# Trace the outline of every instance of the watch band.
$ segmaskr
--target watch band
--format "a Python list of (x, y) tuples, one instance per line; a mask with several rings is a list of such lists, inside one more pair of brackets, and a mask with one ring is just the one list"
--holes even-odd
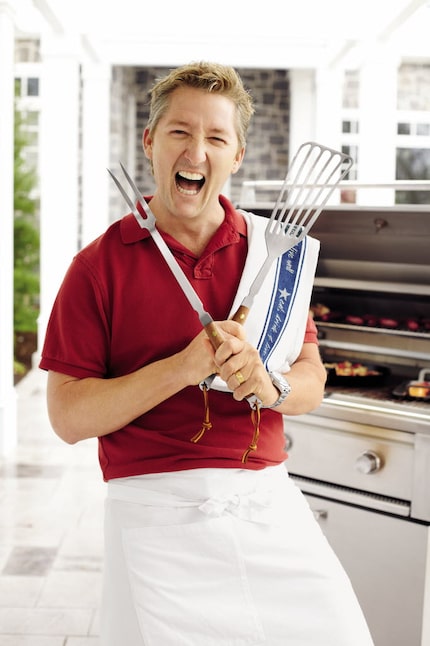
[(279, 392), (279, 397), (272, 405), (264, 407), (271, 409), (278, 407), (287, 397), (291, 391), (291, 387), (289, 383), (285, 377), (279, 372), (274, 371), (268, 373), (274, 386)]

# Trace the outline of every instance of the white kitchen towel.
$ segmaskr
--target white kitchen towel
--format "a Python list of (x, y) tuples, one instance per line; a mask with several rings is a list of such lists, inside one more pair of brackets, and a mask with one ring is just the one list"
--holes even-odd
[[(248, 341), (259, 350), (261, 358), (269, 371), (287, 372), (298, 356), (303, 345), (320, 245), (319, 241), (307, 235), (303, 241), (286, 252), (273, 263), (254, 301), (244, 325)], [(248, 238), (248, 254), (239, 286), (229, 317), (233, 316), (249, 291), (251, 285), (266, 257), (267, 253), (264, 235), (268, 219), (241, 210), (246, 221)], [(216, 376), (211, 387), (215, 389), (230, 392), (224, 381)]]

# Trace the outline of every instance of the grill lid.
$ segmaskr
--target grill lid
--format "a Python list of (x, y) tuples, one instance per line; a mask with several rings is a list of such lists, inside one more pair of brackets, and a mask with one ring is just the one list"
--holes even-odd
[(373, 283), (382, 283), (384, 291), (397, 291), (399, 287), (406, 285), (413, 288), (413, 293), (430, 293), (430, 212), (428, 207), (409, 207), (405, 209), (370, 209), (366, 208), (326, 210), (315, 224), (311, 232), (321, 243), (320, 259), (317, 276), (334, 279), (366, 281)]
[[(417, 205), (404, 207), (359, 207), (343, 206), (326, 208), (321, 214), (311, 230), (311, 235), (321, 241), (320, 256), (317, 271), (317, 285), (322, 278), (326, 286), (331, 285), (341, 287), (346, 280), (351, 287), (351, 281), (359, 281), (363, 288), (388, 292), (408, 291), (406, 293), (426, 294), (430, 295), (430, 210), (428, 206)], [(270, 218), (272, 207), (257, 205), (243, 207), (247, 210)]]

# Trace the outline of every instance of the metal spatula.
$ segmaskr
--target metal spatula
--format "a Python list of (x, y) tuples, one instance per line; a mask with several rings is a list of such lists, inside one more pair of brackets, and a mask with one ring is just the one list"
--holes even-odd
[(299, 243), (309, 232), (336, 187), (349, 171), (353, 162), (350, 156), (314, 142), (306, 142), (300, 146), (290, 165), (274, 208), (265, 230), (265, 239), (267, 250), (267, 256), (252, 284), (247, 295), (234, 315), (233, 320), (244, 323), (250, 308), (274, 260)]
[[(273, 262), (281, 255), (299, 243), (307, 235), (338, 184), (347, 174), (353, 163), (352, 158), (343, 153), (314, 142), (306, 142), (300, 146), (291, 163), (265, 230), (265, 237), (267, 256), (250, 287), (250, 289), (232, 318), (239, 323), (244, 323), (255, 298)], [(209, 389), (215, 377), (211, 375), (202, 382), (199, 387)]]

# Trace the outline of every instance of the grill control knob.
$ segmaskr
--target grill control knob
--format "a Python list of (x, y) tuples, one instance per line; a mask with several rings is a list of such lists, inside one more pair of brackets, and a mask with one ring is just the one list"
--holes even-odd
[(377, 472), (382, 467), (382, 461), (379, 455), (373, 451), (366, 451), (356, 459), (355, 467), (360, 473), (365, 474), (369, 474)]

